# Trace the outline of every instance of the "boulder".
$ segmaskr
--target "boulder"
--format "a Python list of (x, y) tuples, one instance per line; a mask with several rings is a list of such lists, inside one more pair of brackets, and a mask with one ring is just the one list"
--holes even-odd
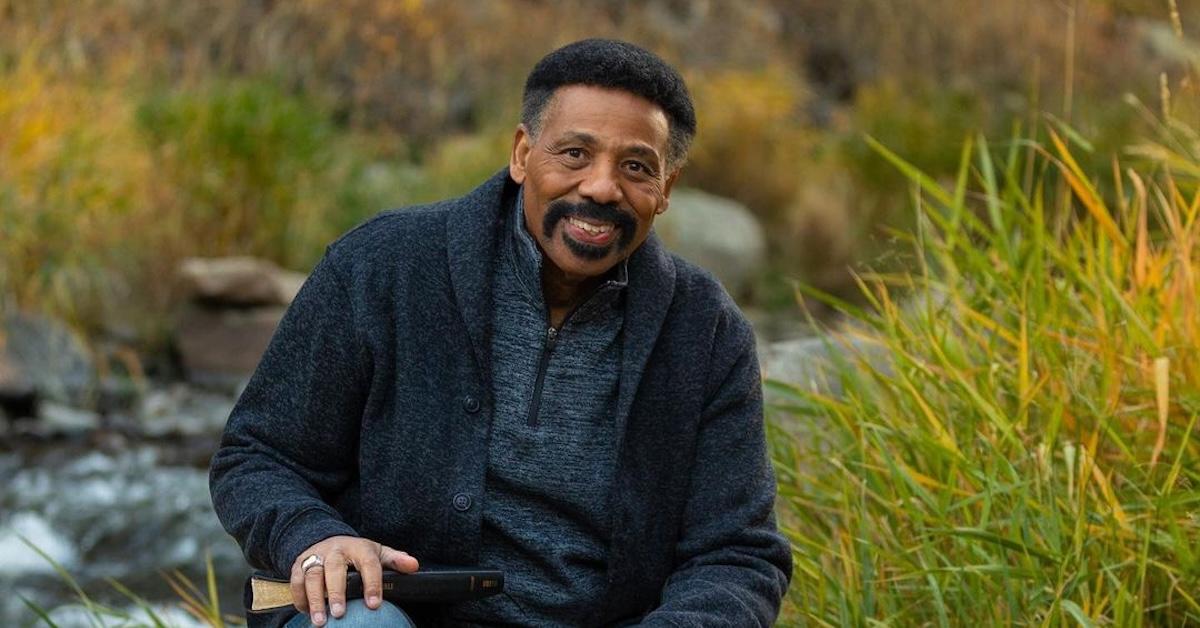
[(669, 210), (655, 220), (655, 230), (670, 249), (684, 258), (713, 273), (735, 299), (748, 293), (754, 278), (765, 268), (767, 251), (765, 232), (755, 216), (744, 206), (734, 201), (691, 189), (677, 189), (671, 194)]
[(305, 279), (305, 275), (281, 269), (271, 262), (251, 257), (227, 257), (223, 258), (189, 258), (182, 263), (179, 273), (190, 300), (214, 306), (246, 307), (287, 305), (291, 302)]
[(222, 309), (198, 305), (189, 305), (184, 308), (177, 322), (176, 340), (187, 379), (192, 383), (221, 388), (235, 387), (251, 375), (256, 367), (286, 309), (282, 306), (241, 309)]
[(26, 418), (35, 416), (37, 411), (37, 397), (36, 390), (32, 382), (20, 368), (15, 358), (5, 350), (0, 350), (0, 417), (5, 417), (13, 419)]
[(10, 313), (0, 318), (0, 402), (11, 417), (32, 416), (39, 399), (46, 399), (65, 404), (87, 407), (93, 400), (97, 378), (96, 370), (91, 355), (83, 341), (66, 324), (48, 317), (17, 313)]

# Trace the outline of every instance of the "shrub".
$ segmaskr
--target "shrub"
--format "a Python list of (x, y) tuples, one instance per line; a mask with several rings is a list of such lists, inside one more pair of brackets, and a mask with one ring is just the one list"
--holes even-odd
[(90, 84), (49, 72), (32, 53), (0, 77), (0, 203), (0, 289), (5, 307), (38, 310), (61, 317), (91, 335), (122, 327), (152, 347), (164, 340), (176, 294), (175, 269), (183, 256), (247, 254), (269, 258), (288, 267), (307, 270), (340, 232), (406, 195), (401, 178), (372, 174), (400, 170), (387, 134), (371, 140), (358, 133), (339, 133), (320, 106), (290, 94), (268, 81), (210, 80), (191, 87), (144, 92), (134, 84)]
[(748, 71), (730, 70), (709, 75), (695, 75), (689, 80), (695, 101), (699, 128), (685, 173), (685, 179), (711, 192), (738, 199), (774, 227), (780, 224), (797, 191), (812, 144), (806, 125), (804, 107), (806, 100), (803, 84), (795, 75), (780, 67), (770, 67), (764, 70)]
[(287, 95), (268, 82), (217, 81), (197, 89), (171, 90), (149, 96), (137, 110), (138, 127), (144, 132), (158, 165), (159, 176), (188, 206), (182, 209), (195, 234), (205, 237), (200, 245), (209, 255), (248, 252), (268, 257), (287, 266), (300, 267), (313, 263), (312, 257), (331, 239), (325, 228), (323, 214), (331, 211), (325, 191), (331, 182), (325, 178), (332, 165), (333, 126), (324, 113), (309, 101)]

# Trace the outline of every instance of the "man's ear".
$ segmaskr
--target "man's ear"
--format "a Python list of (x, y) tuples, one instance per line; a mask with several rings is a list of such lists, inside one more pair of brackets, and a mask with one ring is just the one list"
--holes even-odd
[(519, 124), (516, 129), (511, 153), (509, 166), (510, 176), (517, 184), (523, 184), (526, 176), (526, 162), (532, 149), (532, 140), (524, 124)]
[(669, 174), (664, 185), (663, 200), (663, 204), (656, 213), (661, 214), (666, 212), (669, 206), (670, 194), (674, 184), (681, 172), (682, 168), (677, 168)]

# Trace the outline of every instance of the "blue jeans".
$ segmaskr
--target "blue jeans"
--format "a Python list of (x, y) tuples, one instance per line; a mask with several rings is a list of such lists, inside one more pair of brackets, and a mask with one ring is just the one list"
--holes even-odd
[[(404, 611), (387, 601), (382, 602), (380, 608), (373, 611), (367, 607), (363, 601), (361, 599), (347, 601), (345, 614), (339, 620), (326, 612), (327, 620), (326, 626), (340, 628), (416, 628)], [(308, 615), (302, 613), (295, 616), (286, 624), (285, 628), (307, 628), (311, 626)]]

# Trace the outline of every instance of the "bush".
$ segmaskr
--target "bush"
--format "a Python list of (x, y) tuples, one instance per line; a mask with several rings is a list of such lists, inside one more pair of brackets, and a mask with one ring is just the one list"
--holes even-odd
[(323, 215), (332, 212), (326, 191), (331, 183), (326, 176), (333, 164), (334, 128), (326, 115), (312, 103), (286, 94), (268, 82), (215, 82), (200, 89), (172, 90), (152, 95), (138, 108), (137, 121), (155, 156), (163, 182), (189, 206), (181, 208), (195, 233), (205, 236), (200, 246), (209, 254), (224, 255), (242, 251), (264, 256), (291, 267), (307, 267), (330, 239)]
[(698, 132), (684, 176), (690, 182), (711, 192), (736, 199), (745, 204), (772, 226), (781, 224), (799, 186), (812, 145), (805, 118), (806, 95), (801, 81), (783, 68), (771, 67), (764, 70), (748, 71), (731, 70), (710, 75), (698, 75), (691, 78), (690, 83), (698, 117)]
[(0, 203), (0, 290), (6, 307), (38, 310), (63, 318), (91, 336), (120, 327), (152, 347), (164, 340), (176, 294), (175, 269), (183, 256), (247, 254), (268, 258), (288, 267), (307, 270), (340, 232), (406, 195), (401, 178), (376, 174), (401, 171), (386, 133), (376, 139), (338, 131), (322, 108), (309, 100), (291, 95), (268, 81), (211, 80), (192, 87), (145, 92), (133, 84), (93, 85), (60, 77), (28, 56), (9, 72), (0, 72)]

